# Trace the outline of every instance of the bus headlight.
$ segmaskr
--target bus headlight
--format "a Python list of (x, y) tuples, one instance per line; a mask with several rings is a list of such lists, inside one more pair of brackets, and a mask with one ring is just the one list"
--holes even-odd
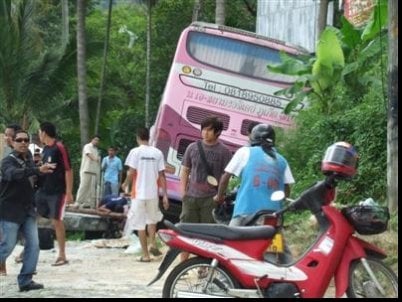
[(186, 65), (182, 67), (182, 72), (186, 74), (190, 74), (191, 72), (191, 67)]

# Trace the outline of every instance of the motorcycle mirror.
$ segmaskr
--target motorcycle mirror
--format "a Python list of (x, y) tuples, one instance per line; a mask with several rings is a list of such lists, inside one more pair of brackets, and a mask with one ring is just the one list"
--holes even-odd
[(280, 201), (284, 199), (285, 197), (285, 193), (282, 191), (276, 191), (272, 193), (271, 198), (272, 201)]

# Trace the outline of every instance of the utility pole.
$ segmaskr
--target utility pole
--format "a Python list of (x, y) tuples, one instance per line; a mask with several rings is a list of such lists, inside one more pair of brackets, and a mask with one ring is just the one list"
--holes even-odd
[(388, 206), (391, 212), (398, 212), (398, 0), (388, 0), (388, 43), (389, 47), (388, 54), (388, 106), (387, 129), (387, 190)]

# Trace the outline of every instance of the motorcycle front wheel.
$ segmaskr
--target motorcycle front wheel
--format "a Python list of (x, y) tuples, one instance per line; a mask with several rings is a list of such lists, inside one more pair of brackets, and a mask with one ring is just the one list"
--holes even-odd
[(212, 260), (196, 257), (195, 258), (191, 258), (181, 263), (173, 269), (166, 279), (163, 289), (162, 296), (164, 298), (199, 298), (228, 297), (225, 291), (229, 288), (238, 288), (238, 282), (224, 268), (219, 266), (215, 268), (210, 266)]
[(349, 286), (346, 293), (349, 298), (394, 298), (398, 297), (398, 278), (394, 272), (380, 260), (369, 255), (366, 259), (368, 265), (373, 273), (375, 278), (372, 278), (360, 259), (353, 261), (350, 267), (349, 274)]

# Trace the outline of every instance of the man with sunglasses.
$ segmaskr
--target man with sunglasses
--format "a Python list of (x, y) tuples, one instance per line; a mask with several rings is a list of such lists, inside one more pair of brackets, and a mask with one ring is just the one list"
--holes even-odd
[(32, 180), (32, 176), (38, 176), (42, 174), (52, 173), (55, 166), (47, 163), (39, 167), (35, 166), (32, 156), (29, 150), (29, 136), (27, 132), (23, 130), (17, 130), (13, 137), (13, 151), (1, 161), (1, 171), (2, 177), (0, 191), (0, 231), (1, 235), (0, 244), (0, 263), (5, 263), (7, 258), (12, 252), (16, 245), (19, 231), (25, 239), (24, 248), (23, 264), (17, 278), (20, 291), (27, 291), (45, 288), (42, 284), (36, 283), (31, 279), (36, 270), (39, 254), (39, 247), (38, 232), (36, 218), (36, 212), (34, 206), (34, 190)]
[[(12, 142), (16, 131), (21, 129), (21, 127), (17, 124), (10, 124), (6, 126), (4, 133), (4, 138), (5, 146), (2, 154), (4, 158), (10, 154), (12, 152), (13, 148)], [(0, 276), (4, 276), (7, 275), (6, 264), (7, 263), (0, 262)], [(0, 175), (0, 182), (1, 180), (1, 173)], [(1, 238), (1, 231), (0, 233), (0, 240)]]
[(21, 127), (17, 124), (11, 124), (7, 125), (5, 130), (4, 133), (4, 140), (6, 144), (5, 149), (3, 155), (5, 157), (12, 152), (13, 148), (12, 141), (13, 143), (13, 138), (16, 131), (21, 130)]

